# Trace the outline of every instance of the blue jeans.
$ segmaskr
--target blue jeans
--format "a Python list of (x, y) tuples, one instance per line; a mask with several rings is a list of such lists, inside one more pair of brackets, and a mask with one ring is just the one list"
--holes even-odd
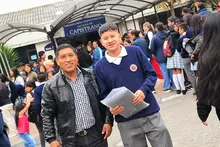
[(36, 147), (35, 140), (31, 137), (30, 133), (26, 133), (22, 134), (18, 133), (19, 137), (24, 141), (24, 147)]
[(171, 84), (170, 84), (171, 82), (174, 89), (175, 87), (175, 83), (174, 85), (172, 71), (173, 70), (169, 69), (166, 68), (167, 64), (165, 63), (159, 63), (160, 67), (164, 80), (164, 84), (163, 89), (164, 91), (170, 89), (171, 88)]

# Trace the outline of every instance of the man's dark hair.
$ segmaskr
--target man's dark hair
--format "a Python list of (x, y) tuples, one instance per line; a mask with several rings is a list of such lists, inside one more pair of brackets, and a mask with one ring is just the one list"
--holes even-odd
[(167, 19), (167, 21), (174, 22), (175, 22), (176, 18), (177, 17), (171, 16)]
[(25, 66), (26, 65), (22, 62), (20, 62), (18, 66), (19, 67)]
[(106, 23), (104, 24), (100, 27), (98, 32), (100, 37), (101, 37), (101, 35), (105, 32), (110, 31), (108, 30), (118, 31), (118, 28), (116, 24), (112, 23)]
[(198, 6), (199, 10), (201, 10), (205, 8), (205, 4), (201, 2), (200, 2)]
[(64, 49), (69, 48), (71, 48), (75, 54), (77, 54), (76, 51), (75, 47), (74, 49), (70, 44), (62, 44), (58, 46), (56, 53), (56, 57), (60, 56), (59, 55), (59, 52)]
[(53, 56), (51, 55), (49, 55), (48, 58), (48, 60), (53, 60)]
[(39, 58), (42, 58), (43, 54), (45, 54), (45, 52), (44, 51), (40, 51), (38, 54)]
[(158, 31), (163, 31), (164, 29), (163, 23), (162, 22), (158, 22), (158, 24), (157, 22), (155, 26)]
[(186, 13), (185, 14), (189, 13), (190, 9), (188, 7), (184, 7), (182, 10), (182, 12)]
[(34, 89), (36, 88), (36, 86), (35, 81), (30, 80), (25, 83), (25, 87), (30, 87)]
[(188, 27), (187, 23), (183, 22), (184, 23), (179, 24), (179, 29), (184, 29), (182, 30), (187, 31)]
[(40, 62), (44, 59), (38, 58), (37, 61), (36, 61), (39, 66)]
[(134, 31), (131, 31), (131, 35), (135, 36), (136, 38), (139, 37), (140, 31), (136, 30), (132, 30)]
[(38, 74), (38, 78), (37, 78), (39, 82), (45, 82), (47, 80), (47, 76), (46, 73), (40, 72)]

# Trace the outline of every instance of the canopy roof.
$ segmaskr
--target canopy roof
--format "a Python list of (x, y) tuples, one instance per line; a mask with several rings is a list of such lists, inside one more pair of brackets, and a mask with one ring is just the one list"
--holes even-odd
[(100, 16), (100, 15), (109, 16), (114, 18), (117, 20), (122, 20), (128, 18), (128, 17), (136, 14), (143, 11), (143, 10), (148, 9), (165, 0), (89, 0), (87, 1), (83, 1), (83, 4), (82, 2), (77, 4), (70, 9), (68, 10), (55, 21), (51, 26), (51, 33), (54, 34), (61, 28), (66, 25), (78, 20), (89, 17)]
[(46, 28), (43, 26), (29, 24), (13, 23), (7, 23), (9, 24), (5, 24), (1, 26), (0, 33), (0, 44), (4, 44), (9, 40), (14, 37), (20, 34), (28, 32), (42, 32), (47, 33)]

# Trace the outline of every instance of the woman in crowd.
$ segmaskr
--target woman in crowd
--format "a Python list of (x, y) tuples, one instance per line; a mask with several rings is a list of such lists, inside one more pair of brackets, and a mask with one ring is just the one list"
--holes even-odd
[(28, 80), (33, 81), (37, 81), (37, 75), (34, 71), (33, 73), (33, 70), (30, 65), (31, 64), (26, 64), (25, 67), (25, 71), (27, 75), (26, 80), (26, 81), (30, 81)]
[(2, 110), (3, 118), (4, 121), (7, 125), (9, 129), (9, 138), (13, 137), (17, 135), (17, 132), (14, 119), (12, 115), (13, 109), (13, 105), (9, 97), (9, 91), (7, 85), (6, 85), (2, 82), (0, 80), (0, 109)]
[(14, 106), (15, 104), (15, 102), (18, 97), (19, 93), (18, 95), (18, 91), (15, 84), (7, 78), (4, 74), (0, 74), (0, 80), (7, 85), (10, 93), (10, 98)]
[(203, 44), (201, 48), (199, 56), (198, 69), (198, 77), (197, 90), (196, 92), (198, 101), (197, 104), (197, 109), (199, 117), (204, 125), (208, 125), (206, 121), (211, 110), (213, 105), (216, 109), (216, 113), (220, 121), (220, 75), (220, 49), (219, 51), (220, 43), (220, 15), (219, 13), (215, 13), (208, 16), (204, 24), (204, 37)]
[(190, 23), (192, 28), (193, 36), (193, 38), (192, 43), (195, 44), (195, 48), (194, 49), (189, 47), (190, 48), (186, 47), (186, 50), (189, 54), (190, 59), (191, 63), (191, 70), (195, 72), (195, 76), (197, 76), (197, 69), (198, 61), (198, 57), (201, 47), (203, 40), (203, 29), (202, 29), (205, 17), (203, 16), (197, 15), (197, 14), (192, 16), (191, 23)]
[(167, 58), (167, 69), (172, 69), (173, 76), (173, 80), (177, 91), (177, 94), (181, 94), (181, 92), (185, 95), (187, 91), (185, 86), (184, 83), (184, 78), (182, 74), (182, 70), (184, 69), (184, 64), (183, 66), (182, 58), (180, 54), (181, 50), (178, 50), (178, 46), (181, 39), (182, 41), (182, 37), (186, 36), (185, 35), (185, 31), (180, 31), (182, 33), (179, 33), (179, 28), (178, 23), (174, 24), (174, 28), (175, 32), (171, 32), (170, 36), (169, 37), (171, 41), (172, 45), (174, 51), (172, 56)]
[(47, 71), (45, 66), (43, 65), (39, 65), (38, 67), (38, 71), (41, 72), (46, 73)]
[(12, 77), (11, 81), (14, 83), (16, 84), (14, 85), (20, 85), (24, 87), (24, 83), (25, 83), (24, 79), (21, 77), (19, 72), (17, 68), (11, 68), (10, 72), (10, 76)]

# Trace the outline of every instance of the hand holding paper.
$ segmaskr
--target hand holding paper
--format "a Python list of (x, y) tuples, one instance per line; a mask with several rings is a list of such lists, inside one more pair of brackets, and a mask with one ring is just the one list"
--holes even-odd
[(140, 104), (144, 101), (145, 97), (144, 93), (142, 92), (144, 91), (139, 90), (137, 91), (136, 91), (134, 100), (133, 101), (134, 106), (135, 105), (139, 105)]
[(124, 107), (122, 106), (115, 106), (117, 107), (112, 107), (111, 106), (110, 111), (113, 115), (117, 115), (120, 114), (123, 110), (124, 112)]
[(144, 93), (140, 90), (137, 91), (136, 94), (132, 93), (130, 90), (125, 87), (119, 87), (121, 88), (117, 88), (113, 89), (105, 99), (100, 102), (109, 107), (112, 114), (117, 115), (119, 114), (126, 118), (130, 117), (130, 116), (134, 115), (144, 109), (148, 107), (149, 105), (148, 103), (144, 102), (144, 97), (145, 99)]

